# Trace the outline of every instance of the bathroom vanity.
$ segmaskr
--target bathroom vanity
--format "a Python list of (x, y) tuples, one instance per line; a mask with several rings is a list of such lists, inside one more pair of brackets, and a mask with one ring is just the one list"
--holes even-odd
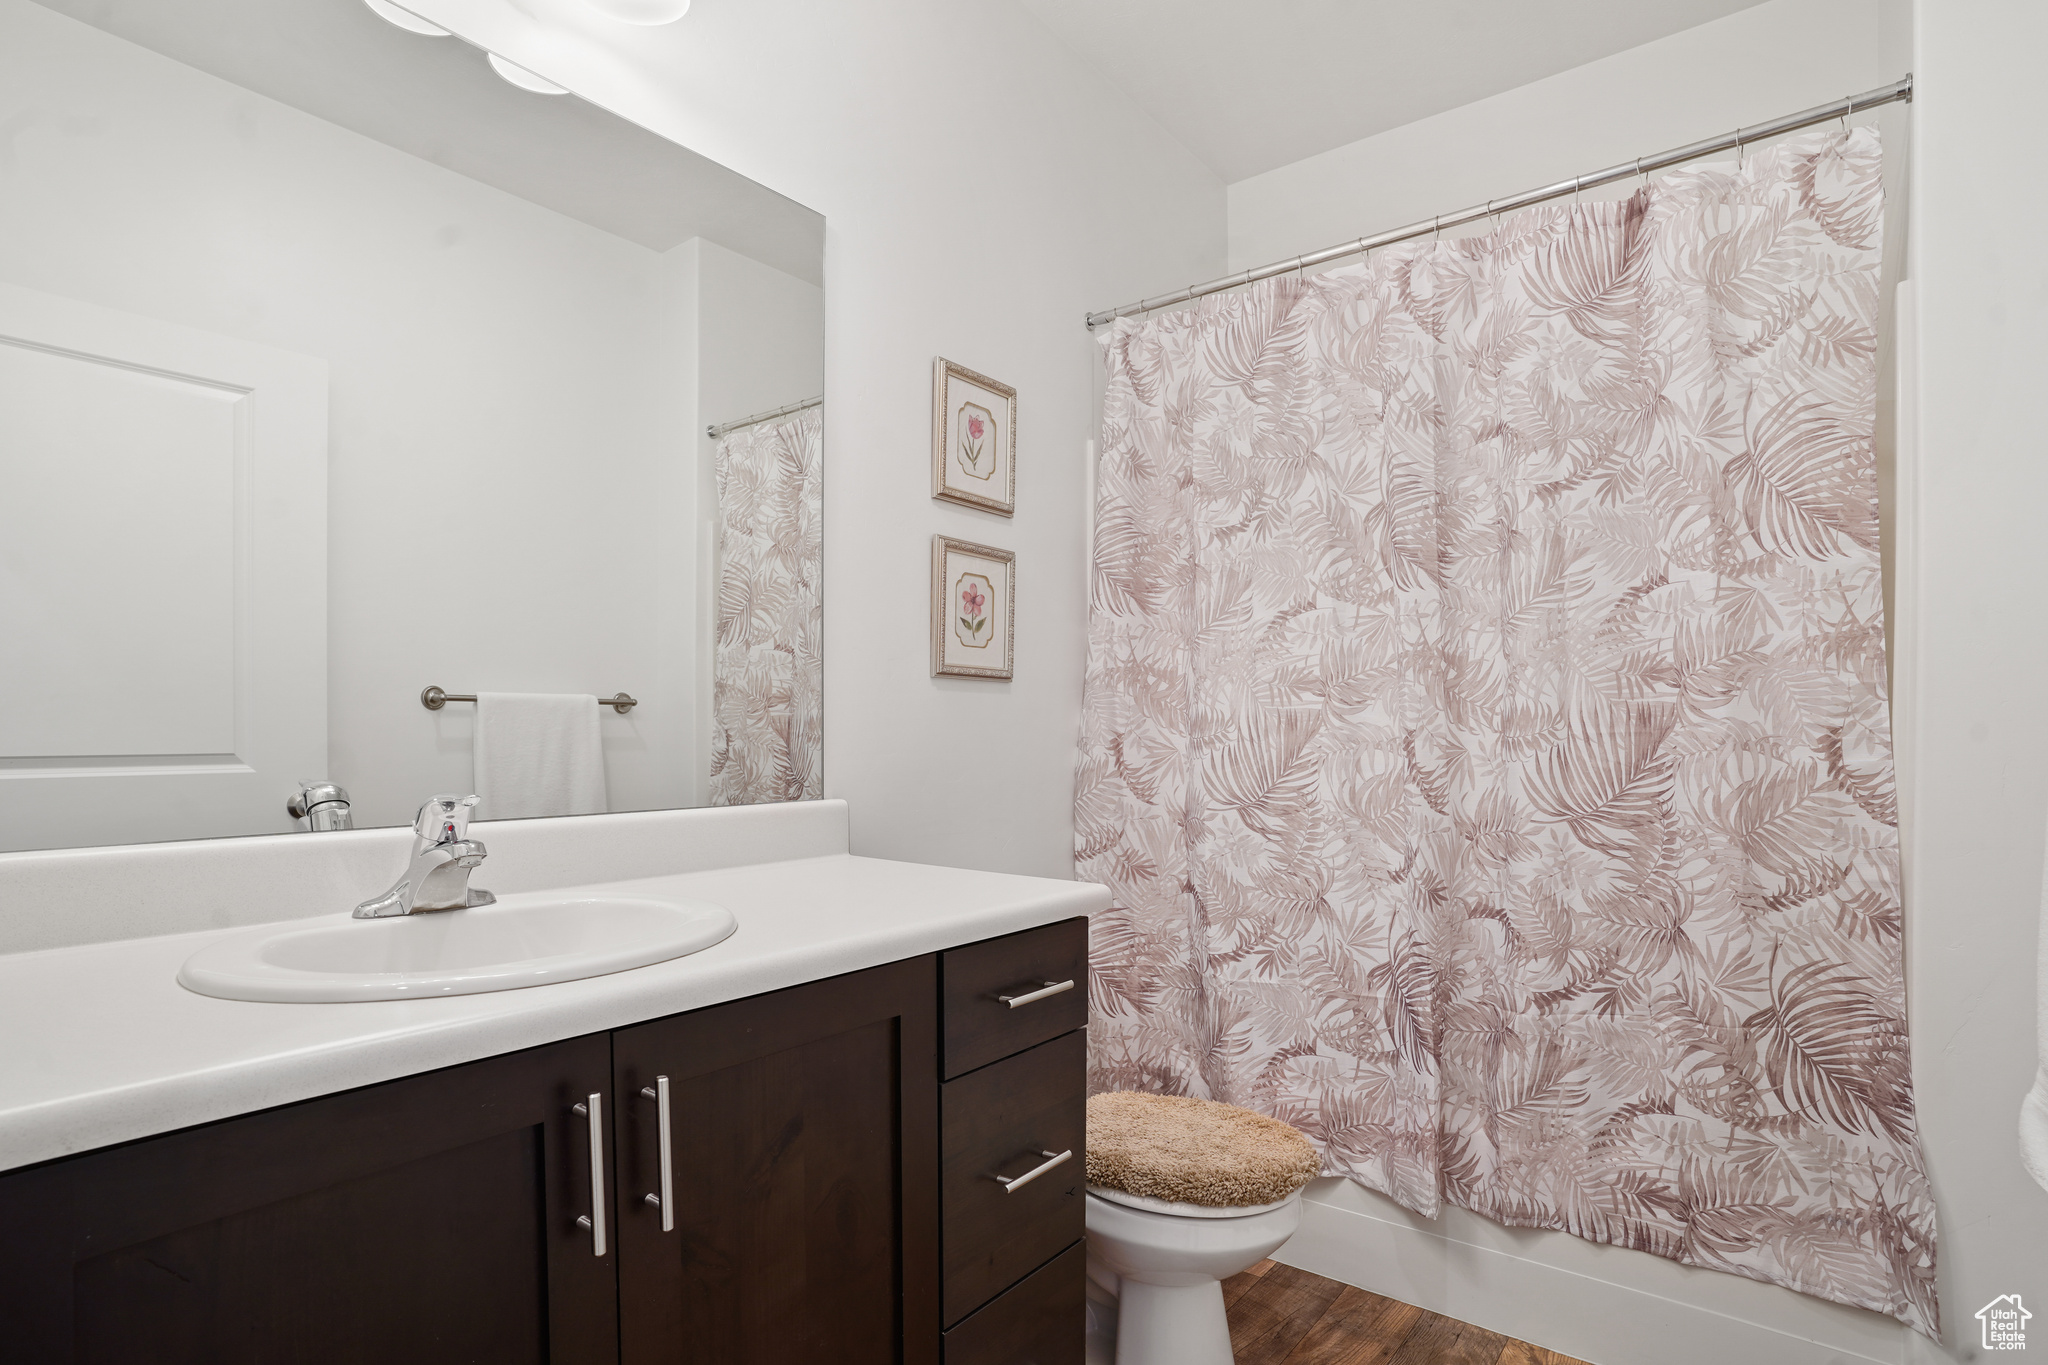
[[(0, 955), (0, 1026), (54, 1064), (0, 1066), (0, 1217), (0, 1311), (11, 1360), (26, 1362), (253, 1361), (896, 1361), (984, 1365), (1081, 1359), (1086, 919), (1104, 900), (1096, 886), (851, 858), (844, 853), (844, 806), (827, 803), (478, 826), (506, 857), (500, 884), (514, 893), (638, 850), (686, 869), (615, 882), (654, 895), (689, 894), (729, 906), (740, 926), (728, 940), (685, 958), (586, 980), (454, 998), (311, 1005), (218, 1000), (177, 986), (174, 962), (232, 928)], [(189, 882), (174, 864), (235, 851), (299, 860), (322, 857), (328, 836), (111, 851), (0, 858), (0, 899), (19, 905), (48, 860), (70, 860), (66, 879), (123, 877), (119, 853), (156, 861), (153, 884)], [(397, 850), (397, 830), (332, 837)], [(739, 864), (768, 846), (796, 856)]]

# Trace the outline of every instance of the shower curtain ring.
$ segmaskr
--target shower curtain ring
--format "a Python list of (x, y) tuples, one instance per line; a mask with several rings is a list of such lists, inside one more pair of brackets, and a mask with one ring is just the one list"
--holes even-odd
[(1845, 135), (1850, 130), (1847, 121), (1848, 116), (1854, 112), (1854, 97), (1844, 96), (1844, 109), (1840, 118), (1841, 130)]

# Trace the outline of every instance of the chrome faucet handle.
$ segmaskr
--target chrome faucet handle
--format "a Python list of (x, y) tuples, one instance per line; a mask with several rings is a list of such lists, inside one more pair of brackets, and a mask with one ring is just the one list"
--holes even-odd
[(358, 905), (354, 918), (380, 918), (409, 915), (419, 912), (475, 907), (496, 903), (493, 893), (467, 886), (470, 872), (484, 861), (488, 851), (481, 842), (466, 838), (469, 815), (480, 799), (477, 795), (440, 794), (428, 799), (419, 809), (414, 827), (416, 837), (406, 870), (386, 893)]
[(429, 798), (419, 809), (414, 825), (418, 841), (415, 851), (436, 845), (461, 841), (465, 838), (471, 812), (481, 799), (478, 795), (439, 794)]

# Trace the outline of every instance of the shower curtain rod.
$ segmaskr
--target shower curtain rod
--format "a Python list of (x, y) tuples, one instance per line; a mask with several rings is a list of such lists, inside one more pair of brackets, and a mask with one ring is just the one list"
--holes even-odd
[(821, 405), (823, 401), (822, 395), (792, 403), (769, 411), (757, 413), (729, 423), (709, 425), (706, 429), (711, 439), (720, 439), (731, 432)]
[(1910, 73), (1890, 84), (1760, 124), (1535, 189), (1250, 270), (1238, 272), (1162, 296), (1086, 315), (1089, 330), (1121, 317), (1167, 307), (1396, 243), (1563, 197), (1756, 141), (1872, 108), (1913, 99), (1913, 77)]

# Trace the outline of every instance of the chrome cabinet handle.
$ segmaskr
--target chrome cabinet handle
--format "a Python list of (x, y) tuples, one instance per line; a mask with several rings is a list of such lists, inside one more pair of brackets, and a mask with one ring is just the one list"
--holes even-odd
[(592, 1213), (577, 1219), (578, 1225), (591, 1230), (593, 1237), (593, 1254), (601, 1258), (606, 1254), (607, 1244), (604, 1212), (605, 1194), (602, 1151), (603, 1133), (600, 1093), (590, 1093), (586, 1102), (573, 1105), (573, 1112), (587, 1116), (589, 1129)]
[(659, 1193), (645, 1194), (644, 1202), (660, 1208), (664, 1233), (674, 1229), (674, 1207), (672, 1183), (672, 1156), (670, 1082), (666, 1074), (656, 1077), (656, 1086), (642, 1088), (640, 1094), (657, 1102), (659, 1162)]
[(1007, 1178), (998, 1174), (991, 1177), (1004, 1186), (1006, 1193), (1014, 1192), (1043, 1174), (1059, 1166), (1072, 1158), (1074, 1152), (1070, 1149), (1056, 1154), (1049, 1151), (1041, 1151), (1039, 1155), (1050, 1158), (1022, 1175), (1013, 1179)]
[(1058, 994), (1074, 989), (1077, 981), (1070, 979), (1062, 982), (1044, 982), (1042, 988), (1031, 992), (1014, 996), (1006, 995), (998, 995), (996, 999), (1012, 1009)]

